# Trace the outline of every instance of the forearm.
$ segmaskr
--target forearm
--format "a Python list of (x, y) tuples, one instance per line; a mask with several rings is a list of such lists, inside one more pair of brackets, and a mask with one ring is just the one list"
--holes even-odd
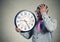
[(40, 14), (42, 14), (42, 17), (44, 21), (44, 23), (47, 29), (52, 32), (53, 31), (56, 29), (57, 25), (57, 21), (55, 19), (49, 18), (49, 17), (45, 12)]
[(30, 35), (29, 36), (29, 32), (22, 33), (22, 31), (20, 34), (27, 39), (29, 39)]
[(33, 33), (31, 32), (33, 31), (30, 31), (26, 32), (21, 32), (20, 34), (27, 39), (30, 39)]

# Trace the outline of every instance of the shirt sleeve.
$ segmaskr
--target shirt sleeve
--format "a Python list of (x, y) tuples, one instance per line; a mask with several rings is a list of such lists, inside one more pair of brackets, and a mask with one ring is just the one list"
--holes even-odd
[(44, 21), (44, 23), (47, 29), (52, 32), (53, 31), (55, 30), (57, 26), (57, 22), (56, 19), (52, 19), (51, 16), (49, 19), (49, 16), (45, 13), (47, 12), (41, 13), (42, 15), (42, 17)]
[(20, 33), (24, 38), (29, 39), (30, 39), (33, 33), (32, 30), (30, 31), (24, 32), (20, 32)]

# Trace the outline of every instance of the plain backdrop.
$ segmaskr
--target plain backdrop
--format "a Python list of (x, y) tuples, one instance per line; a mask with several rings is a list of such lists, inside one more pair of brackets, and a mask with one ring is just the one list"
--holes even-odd
[(21, 10), (22, 10), (26, 9), (32, 11), (35, 15), (35, 12), (33, 11), (35, 11), (37, 6), (40, 4), (45, 3), (47, 5), (48, 5), (49, 10), (48, 15), (51, 16), (51, 17), (56, 19), (57, 21), (57, 28), (53, 33), (52, 38), (52, 42), (60, 42), (60, 0), (0, 0), (0, 42), (32, 42), (32, 39), (31, 41), (32, 37), (31, 39), (26, 39), (18, 33), (15, 31), (14, 18), (18, 11), (19, 12)]

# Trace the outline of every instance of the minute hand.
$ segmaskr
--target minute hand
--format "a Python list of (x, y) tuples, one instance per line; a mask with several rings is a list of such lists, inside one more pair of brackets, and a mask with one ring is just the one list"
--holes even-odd
[(30, 28), (26, 20), (24, 20), (26, 23), (28, 27), (29, 28)]

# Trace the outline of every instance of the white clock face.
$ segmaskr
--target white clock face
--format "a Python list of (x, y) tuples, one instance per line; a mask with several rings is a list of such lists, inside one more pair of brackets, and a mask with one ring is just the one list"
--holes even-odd
[(21, 11), (16, 17), (16, 21), (15, 19), (16, 23), (18, 29), (19, 28), (23, 31), (27, 31), (32, 29), (34, 27), (35, 23), (35, 17), (33, 13), (29, 11), (25, 10), (23, 11)]

